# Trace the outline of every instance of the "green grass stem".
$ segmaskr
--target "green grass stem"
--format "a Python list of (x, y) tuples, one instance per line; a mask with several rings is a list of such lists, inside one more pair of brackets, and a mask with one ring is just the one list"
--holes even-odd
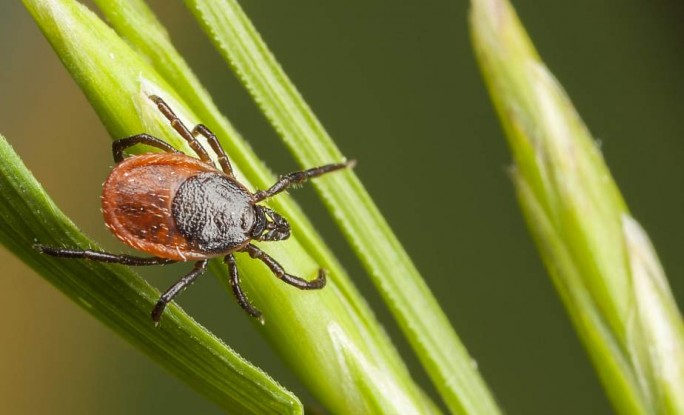
[(631, 215), (603, 159), (600, 149), (577, 113), (565, 92), (541, 60), (511, 5), (506, 0), (473, 0), (470, 19), (473, 41), (480, 66), (508, 140), (514, 159), (512, 174), (522, 208), (543, 260), (581, 339), (584, 343), (607, 393), (619, 414), (684, 414), (684, 326), (658, 258), (645, 232)]

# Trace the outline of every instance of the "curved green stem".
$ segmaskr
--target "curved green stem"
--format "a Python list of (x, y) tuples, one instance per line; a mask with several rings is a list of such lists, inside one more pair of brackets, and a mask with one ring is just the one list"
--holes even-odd
[(486, 82), (503, 126), (515, 161), (513, 176), (521, 206), (545, 264), (573, 322), (617, 411), (622, 414), (684, 414), (684, 325), (655, 252), (645, 232), (632, 217), (613, 179), (593, 138), (560, 85), (543, 63), (510, 4), (504, 0), (473, 0), (471, 25), (475, 50)]

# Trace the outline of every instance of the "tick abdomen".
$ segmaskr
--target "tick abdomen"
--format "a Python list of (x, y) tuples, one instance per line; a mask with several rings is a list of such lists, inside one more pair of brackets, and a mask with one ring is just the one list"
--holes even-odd
[(223, 175), (219, 171), (198, 160), (179, 153), (166, 153), (164, 154), (146, 154), (128, 158), (115, 166), (103, 185), (102, 206), (106, 225), (119, 240), (134, 248), (161, 257), (180, 261), (202, 259), (212, 256), (186, 238), (180, 230), (172, 213), (174, 199), (180, 187), (188, 180), (198, 175), (209, 173)]

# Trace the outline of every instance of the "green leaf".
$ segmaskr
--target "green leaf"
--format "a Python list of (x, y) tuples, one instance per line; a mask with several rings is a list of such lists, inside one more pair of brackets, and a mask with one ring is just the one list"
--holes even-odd
[(159, 296), (157, 291), (127, 267), (84, 261), (64, 260), (42, 255), (32, 248), (33, 243), (97, 249), (97, 245), (82, 235), (73, 223), (66, 218), (23, 164), (4, 138), (0, 135), (0, 191), (3, 197), (0, 207), (0, 242), (52, 284), (90, 313), (168, 370), (224, 409), (235, 413), (254, 414), (274, 413), (285, 414), (303, 413), (298, 399), (259, 369), (253, 366), (176, 307), (170, 307), (165, 313), (163, 325), (155, 329), (149, 315)]
[[(359, 180), (352, 172), (320, 180), (315, 185), (321, 196), (363, 263), (451, 412), (466, 414), (499, 414), (497, 406), (448, 320), (412, 262)], [(186, 0), (186, 3), (215, 45), (229, 63), (302, 166), (306, 167), (343, 160), (344, 157), (274, 58), (245, 14), (235, 0)]]
[[(414, 383), (389, 340), (338, 264), (302, 218), (293, 204), (288, 207), (281, 197), (273, 206), (282, 203), (295, 218), (289, 217), (295, 237), (276, 244), (264, 244), (262, 248), (279, 261), (288, 272), (309, 279), (315, 276), (320, 265), (329, 270), (329, 282), (324, 290), (303, 292), (279, 282), (264, 265), (243, 255), (237, 256), (244, 286), (254, 304), (264, 312), (266, 325), (257, 325), (317, 398), (332, 411), (339, 413), (369, 413), (370, 408), (381, 408), (383, 413), (413, 412), (418, 413), (438, 413), (437, 409)], [(130, 33), (126, 26), (134, 27), (141, 32), (137, 38), (128, 37), (143, 55), (137, 53), (93, 14), (73, 0), (24, 0), (29, 9), (69, 71), (85, 93), (114, 139), (144, 132), (163, 138), (184, 151), (188, 150), (148, 98), (152, 94), (160, 96), (175, 110), (186, 124), (191, 126), (201, 121), (197, 114), (208, 117), (210, 126), (222, 135), (221, 140), (230, 150), (238, 176), (247, 186), (268, 181), (272, 177), (261, 163), (251, 163), (253, 156), (215, 109), (208, 98), (194, 82), (190, 71), (168, 42), (162, 28), (142, 3), (130, 2), (111, 4), (101, 3), (106, 13), (122, 33)], [(143, 39), (149, 39), (165, 51), (154, 53), (138, 44)], [(227, 274), (221, 265), (213, 264), (224, 284)], [(164, 59), (166, 64), (175, 67), (168, 71), (155, 70)], [(115, 6), (119, 7), (120, 17), (126, 24), (117, 19)], [(190, 90), (202, 92), (193, 97)], [(143, 21), (151, 24), (134, 24)]]
[(646, 234), (631, 216), (594, 140), (559, 84), (542, 62), (509, 3), (503, 0), (473, 0), (471, 23), (474, 45), (484, 77), (507, 136), (515, 162), (513, 177), (524, 214), (554, 283), (618, 413), (627, 414), (684, 414), (684, 325), (657, 257)]

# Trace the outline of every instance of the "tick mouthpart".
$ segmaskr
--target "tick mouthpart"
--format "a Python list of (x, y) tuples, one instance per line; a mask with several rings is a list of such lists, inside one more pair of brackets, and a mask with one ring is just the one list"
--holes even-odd
[(262, 206), (255, 206), (256, 220), (251, 233), (252, 238), (261, 241), (277, 241), (289, 238), (291, 234), (291, 229), (289, 224), (286, 219), (277, 213), (270, 209)]

